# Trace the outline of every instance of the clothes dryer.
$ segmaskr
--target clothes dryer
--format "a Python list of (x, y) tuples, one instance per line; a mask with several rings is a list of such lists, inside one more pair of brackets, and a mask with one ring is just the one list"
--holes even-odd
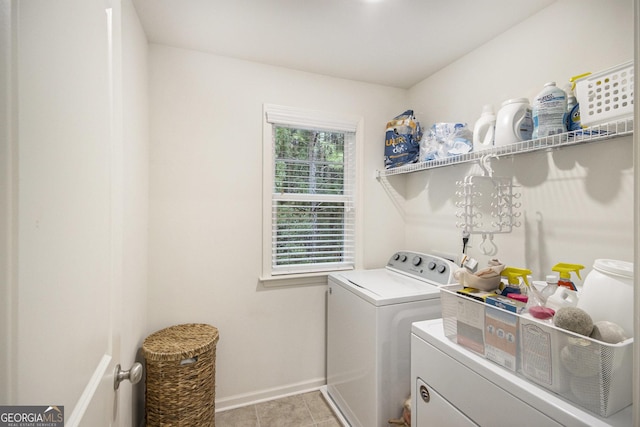
[(603, 427), (632, 425), (632, 405), (606, 418), (601, 417), (580, 407), (552, 392), (519, 376), (448, 339), (444, 334), (442, 318), (417, 322), (412, 325), (411, 351), (412, 399), (412, 427), (429, 427), (441, 425), (454, 426), (518, 426), (529, 427), (550, 426)]

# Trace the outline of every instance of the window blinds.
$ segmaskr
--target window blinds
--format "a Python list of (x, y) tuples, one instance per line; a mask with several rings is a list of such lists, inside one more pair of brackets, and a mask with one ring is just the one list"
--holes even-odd
[(354, 265), (355, 227), (355, 126), (344, 122), (311, 120), (299, 115), (294, 117), (273, 113), (266, 116), (269, 121), (278, 122), (273, 127), (273, 170), (272, 217), (272, 275), (324, 271), (350, 268)]

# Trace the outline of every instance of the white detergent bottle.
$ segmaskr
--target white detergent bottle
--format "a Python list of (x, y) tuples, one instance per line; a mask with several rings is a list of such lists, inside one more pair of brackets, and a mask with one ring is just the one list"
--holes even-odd
[(532, 136), (533, 127), (531, 107), (527, 98), (517, 98), (504, 101), (497, 115), (496, 122), (495, 145), (500, 146), (530, 140)]
[(473, 132), (473, 151), (479, 151), (494, 147), (496, 119), (492, 104), (488, 104), (483, 106), (482, 114), (475, 124)]
[(535, 98), (532, 106), (533, 128), (533, 133), (532, 138), (535, 139), (563, 133), (566, 132), (566, 127), (565, 120), (567, 113), (567, 95), (563, 90), (557, 87), (555, 82), (549, 82), (544, 85), (543, 89)]

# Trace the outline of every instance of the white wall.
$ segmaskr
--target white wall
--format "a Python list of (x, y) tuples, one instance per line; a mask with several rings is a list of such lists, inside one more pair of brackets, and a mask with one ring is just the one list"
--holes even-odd
[[(596, 72), (633, 59), (633, 6), (631, 0), (600, 1), (561, 0), (415, 86), (409, 92), (411, 102), (425, 128), (436, 122), (461, 121), (472, 127), (484, 104), (491, 103), (497, 111), (503, 100), (519, 97), (533, 98), (547, 81), (556, 81), (561, 88), (571, 76), (588, 71)], [(532, 269), (536, 278), (543, 278), (557, 262), (581, 263), (587, 267), (583, 274), (590, 270), (595, 258), (609, 258), (633, 261), (633, 169), (631, 136), (619, 139), (544, 153), (527, 154), (492, 162), (497, 176), (512, 176), (522, 195), (522, 226), (509, 235), (496, 235), (495, 240), (499, 250), (497, 257), (507, 264)], [(461, 249), (461, 230), (456, 228), (455, 183), (466, 175), (480, 173), (479, 167), (468, 164), (423, 172), (406, 177), (407, 245), (413, 248), (437, 247), (457, 254)], [(487, 258), (480, 250), (481, 239), (477, 235), (472, 237), (470, 253), (485, 265)]]
[(150, 116), (151, 141), (150, 156), (149, 333), (172, 324), (191, 322), (209, 323), (220, 329), (220, 340), (217, 347), (217, 409), (318, 386), (325, 383), (325, 286), (266, 289), (259, 283), (262, 241), (262, 104), (267, 103), (360, 116), (364, 118), (364, 146), (362, 207), (364, 211), (363, 252), (362, 267), (383, 266), (392, 251), (404, 245), (401, 217), (375, 178), (375, 169), (382, 165), (385, 122), (405, 109), (406, 91), (309, 74), (157, 45), (150, 45)]
[[(135, 350), (140, 348), (145, 337), (147, 317), (146, 307), (147, 299), (148, 267), (148, 168), (149, 156), (148, 45), (146, 37), (130, 0), (123, 0), (121, 9), (122, 17), (123, 150), (123, 208), (124, 212), (123, 235), (123, 277), (122, 346), (124, 350), (120, 362), (124, 369), (129, 369), (135, 361), (143, 362), (143, 356)], [(121, 426), (139, 426), (144, 416), (144, 383), (131, 387), (127, 383), (120, 388), (120, 408)]]

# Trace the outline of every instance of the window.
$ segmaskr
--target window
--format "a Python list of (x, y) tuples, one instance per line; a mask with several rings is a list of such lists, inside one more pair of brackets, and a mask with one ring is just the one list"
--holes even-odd
[(284, 107), (265, 105), (264, 162), (264, 245), (263, 278), (276, 278), (294, 274), (311, 274), (353, 268), (355, 261), (356, 214), (355, 203), (355, 151), (358, 120), (340, 119), (322, 113), (308, 112)]

